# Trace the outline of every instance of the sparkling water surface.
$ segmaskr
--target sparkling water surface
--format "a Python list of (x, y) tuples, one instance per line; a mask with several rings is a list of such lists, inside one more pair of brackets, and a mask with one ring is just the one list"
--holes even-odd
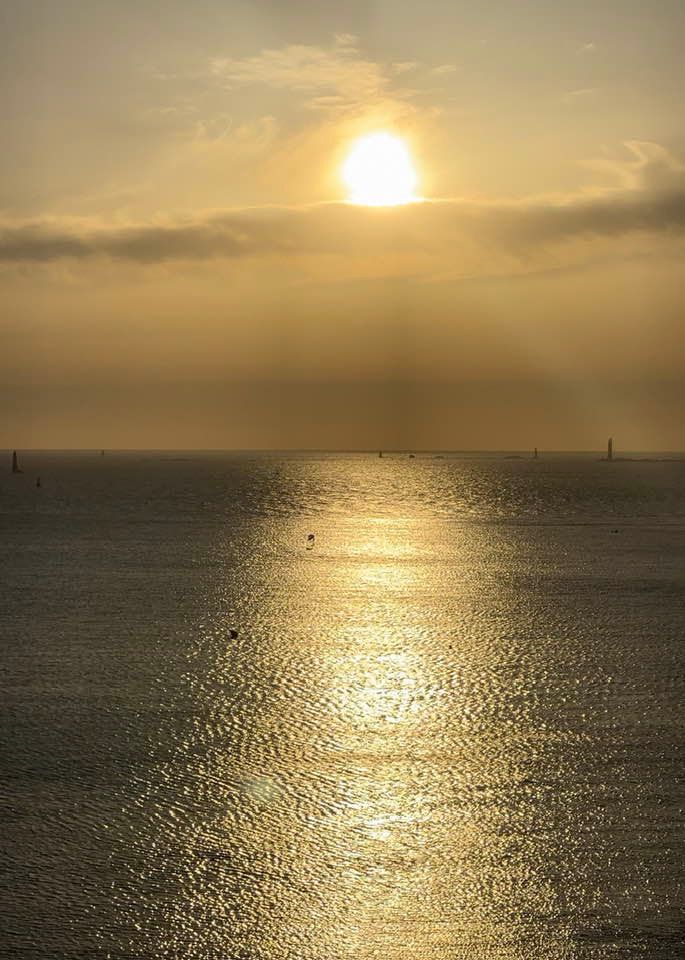
[(594, 456), (550, 456), (537, 461), (493, 457), (168, 453), (42, 453), (20, 454), (23, 475), (0, 475), (1, 957), (6, 958), (166, 958), (216, 960), (658, 960), (682, 957), (682, 640), (685, 633), (685, 462), (599, 462)]

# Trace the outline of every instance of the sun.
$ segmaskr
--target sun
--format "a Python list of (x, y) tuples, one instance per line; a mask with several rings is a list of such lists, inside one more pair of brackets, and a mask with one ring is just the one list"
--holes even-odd
[(342, 168), (342, 179), (348, 189), (348, 202), (368, 206), (392, 206), (411, 203), (419, 199), (415, 194), (418, 179), (407, 145), (400, 138), (384, 132), (377, 132), (363, 137), (355, 142)]

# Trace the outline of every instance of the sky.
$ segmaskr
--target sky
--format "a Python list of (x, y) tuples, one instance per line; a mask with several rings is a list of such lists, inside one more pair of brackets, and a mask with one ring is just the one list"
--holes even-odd
[[(360, 0), (24, 0), (0, 6), (0, 304), (0, 446), (12, 448), (602, 449), (609, 434), (623, 450), (685, 450), (685, 122), (683, 118), (685, 7), (681, 0), (518, 0), (367, 2)], [(379, 208), (350, 204), (340, 169), (357, 139), (380, 130), (401, 138), (413, 157), (421, 202)]]

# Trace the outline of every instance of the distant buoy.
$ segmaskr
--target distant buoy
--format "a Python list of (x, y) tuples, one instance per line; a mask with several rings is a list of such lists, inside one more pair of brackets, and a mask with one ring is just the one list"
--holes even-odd
[(315, 534), (313, 533), (309, 533), (307, 537), (307, 549), (312, 549), (314, 545), (315, 539)]
[(229, 635), (230, 639), (237, 639), (239, 635), (238, 630), (234, 628), (229, 629)]
[(36, 487), (39, 488), (41, 487), (41, 478), (39, 477), (37, 477), (36, 482)]

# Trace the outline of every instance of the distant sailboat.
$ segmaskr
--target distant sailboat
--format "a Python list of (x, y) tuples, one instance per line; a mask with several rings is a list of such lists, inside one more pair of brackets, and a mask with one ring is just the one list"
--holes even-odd
[(18, 474), (22, 472), (18, 465), (18, 461), (17, 454), (16, 450), (13, 451), (12, 464), (12, 474)]
[(534, 459), (538, 459), (539, 456), (537, 447), (534, 448), (534, 453), (533, 457)]
[(613, 439), (609, 438), (607, 446), (607, 460), (612, 462), (613, 458)]

